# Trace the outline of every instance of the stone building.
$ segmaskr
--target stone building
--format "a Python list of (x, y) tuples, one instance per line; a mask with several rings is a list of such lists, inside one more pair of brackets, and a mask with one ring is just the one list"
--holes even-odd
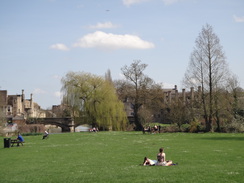
[(180, 92), (178, 91), (177, 86), (176, 84), (175, 87), (171, 89), (163, 89), (164, 95), (164, 99), (163, 104), (164, 102), (164, 108), (160, 109), (160, 111), (155, 112), (154, 117), (154, 122), (166, 123), (170, 123), (170, 120), (168, 119), (168, 115), (170, 111), (172, 105), (176, 104), (176, 105), (180, 104), (185, 105), (192, 105), (197, 102), (200, 101), (201, 97), (201, 94), (202, 90), (200, 85), (197, 90), (196, 92), (192, 86), (188, 92), (186, 89), (182, 89), (182, 91)]
[[(160, 108), (162, 109), (154, 110), (152, 116), (152, 122), (163, 123), (170, 123), (170, 121), (168, 118), (170, 109), (172, 104), (174, 104), (180, 102), (185, 105), (189, 105), (198, 100), (200, 100), (201, 89), (200, 85), (197, 90), (196, 92), (192, 86), (188, 92), (186, 89), (182, 89), (182, 91), (179, 91), (177, 87), (177, 85), (175, 85), (174, 88), (166, 88), (162, 89), (162, 91), (164, 95), (163, 103), (164, 107)], [(134, 113), (133, 109), (133, 105), (131, 103), (128, 99), (124, 101), (125, 109), (127, 116), (130, 121), (133, 121)]]
[(134, 113), (133, 106), (129, 99), (127, 99), (123, 102), (124, 104), (124, 108), (127, 115), (128, 118), (129, 116), (129, 118), (134, 116)]
[(24, 91), (23, 89), (21, 94), (12, 95), (8, 95), (7, 90), (0, 90), (0, 115), (12, 120), (13, 122), (17, 122), (18, 123), (23, 122), (28, 118), (41, 118), (45, 117), (45, 111), (41, 109), (41, 108), (38, 104), (33, 101), (33, 96), (31, 93), (30, 98), (31, 99), (26, 99), (25, 96)]

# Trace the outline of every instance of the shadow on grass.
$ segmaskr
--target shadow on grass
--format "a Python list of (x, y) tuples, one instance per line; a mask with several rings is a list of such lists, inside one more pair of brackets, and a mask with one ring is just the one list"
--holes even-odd
[(244, 136), (242, 137), (203, 137), (199, 139), (208, 140), (227, 140), (240, 141), (244, 141)]

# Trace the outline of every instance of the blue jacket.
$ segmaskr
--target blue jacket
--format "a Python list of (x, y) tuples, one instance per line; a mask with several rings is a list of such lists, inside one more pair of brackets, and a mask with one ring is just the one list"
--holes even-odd
[(24, 142), (24, 138), (20, 135), (19, 134), (17, 138), (20, 142)]

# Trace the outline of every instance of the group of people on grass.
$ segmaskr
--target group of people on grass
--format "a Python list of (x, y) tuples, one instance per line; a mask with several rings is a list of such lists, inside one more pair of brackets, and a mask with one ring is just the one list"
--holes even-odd
[(146, 157), (145, 157), (143, 162), (143, 166), (149, 165), (150, 166), (167, 166), (176, 165), (178, 164), (174, 164), (171, 160), (166, 160), (166, 154), (164, 152), (164, 148), (160, 148), (159, 151), (159, 153), (157, 155), (157, 160), (152, 160)]
[(89, 132), (98, 132), (100, 130), (98, 128), (94, 127), (92, 128), (91, 129), (90, 127)]
[[(20, 132), (18, 132), (18, 135), (16, 139), (14, 140), (17, 140), (19, 142), (24, 142), (24, 139)], [(49, 134), (49, 130), (46, 130), (43, 135), (43, 138), (41, 139), (43, 139), (47, 138)]]
[(143, 130), (143, 134), (145, 134), (145, 132), (152, 133), (160, 133), (161, 131), (161, 126), (160, 125), (158, 126), (154, 125), (156, 126), (150, 127), (151, 126), (145, 127), (143, 127), (142, 132)]

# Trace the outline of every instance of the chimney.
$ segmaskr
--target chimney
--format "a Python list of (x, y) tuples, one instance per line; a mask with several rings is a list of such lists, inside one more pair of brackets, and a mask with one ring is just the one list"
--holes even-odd
[(33, 102), (33, 94), (31, 92), (30, 97), (30, 108), (32, 108)]
[(22, 101), (23, 103), (25, 99), (24, 89), (22, 89), (22, 99), (21, 97)]
[(185, 89), (182, 89), (182, 90), (183, 103), (185, 104), (186, 100), (185, 91)]
[(201, 100), (201, 96), (202, 90), (201, 86), (198, 86), (198, 100), (200, 101)]
[(168, 101), (170, 105), (171, 103), (171, 91), (168, 91)]
[(191, 104), (193, 104), (194, 98), (194, 87), (191, 87), (190, 90), (190, 100)]
[(175, 93), (175, 100), (177, 103), (179, 98), (178, 95), (178, 90), (176, 88)]

